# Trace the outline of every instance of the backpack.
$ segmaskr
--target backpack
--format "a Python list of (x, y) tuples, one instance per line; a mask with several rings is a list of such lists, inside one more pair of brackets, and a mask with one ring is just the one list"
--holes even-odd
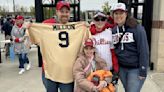
[[(104, 70), (98, 70), (96, 71), (91, 73), (87, 78), (87, 80), (91, 81), (93, 83), (97, 86), (99, 83), (99, 82), (104, 80), (105, 82), (107, 77), (108, 78), (112, 79), (112, 73), (110, 71)], [(115, 92), (115, 90), (116, 90), (114, 86), (111, 82), (106, 82), (109, 84), (99, 92)]]

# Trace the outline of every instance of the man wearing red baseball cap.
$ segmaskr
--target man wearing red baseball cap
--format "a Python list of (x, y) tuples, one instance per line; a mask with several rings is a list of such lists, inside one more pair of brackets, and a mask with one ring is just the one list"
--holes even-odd
[[(57, 17), (56, 21), (55, 19), (49, 19), (42, 22), (44, 23), (54, 23), (65, 24), (69, 22), (70, 16), (70, 6), (69, 2), (65, 1), (59, 1), (56, 6), (56, 13)], [(63, 83), (56, 81), (51, 80), (46, 78), (45, 75), (44, 66), (43, 69), (43, 73), (42, 71), (43, 75), (42, 73), (43, 77), (42, 75), (43, 84), (44, 84), (47, 91), (48, 92), (58, 92), (58, 87), (60, 90), (60, 92), (73, 92), (74, 83), (73, 82), (69, 83)], [(67, 77), (66, 75), (65, 77)], [(44, 62), (43, 63), (44, 65)]]
[(65, 1), (59, 1), (56, 6), (56, 12), (58, 21), (57, 19), (57, 21), (62, 24), (65, 24), (69, 21), (70, 17), (70, 6), (69, 2)]
[(62, 23), (67, 23), (69, 21), (70, 17), (70, 6), (69, 2), (65, 1), (59, 1), (56, 6), (57, 20), (53, 18), (48, 19), (43, 21), (43, 23), (57, 23), (55, 22), (59, 23), (64, 24)]
[(64, 1), (59, 1), (57, 4), (56, 9), (59, 10), (65, 6), (66, 7), (70, 10), (70, 4), (68, 2)]

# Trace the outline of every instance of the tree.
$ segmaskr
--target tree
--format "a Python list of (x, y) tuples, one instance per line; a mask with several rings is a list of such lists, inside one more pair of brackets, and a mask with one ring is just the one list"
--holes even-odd
[(21, 14), (27, 13), (28, 10), (27, 7), (18, 5), (16, 5), (15, 10), (15, 12), (17, 12)]
[(20, 8), (20, 12), (24, 13), (27, 12), (27, 7), (21, 6)]
[(15, 7), (15, 12), (20, 12), (20, 7), (21, 6), (17, 5)]
[(111, 6), (109, 6), (109, 2), (105, 2), (103, 6), (102, 5), (103, 12), (107, 14), (109, 11), (110, 13)]
[(55, 7), (45, 7), (43, 8), (44, 14), (44, 19), (46, 19), (50, 18), (54, 16), (55, 13), (56, 15), (56, 11)]
[(31, 16), (35, 16), (35, 7), (34, 6), (30, 6), (30, 14)]
[(8, 9), (3, 6), (4, 7), (0, 6), (0, 15), (5, 16), (6, 14), (7, 11), (8, 13)]

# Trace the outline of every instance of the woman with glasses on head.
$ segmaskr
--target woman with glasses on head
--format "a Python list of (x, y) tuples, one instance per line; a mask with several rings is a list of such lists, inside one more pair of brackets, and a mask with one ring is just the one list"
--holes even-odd
[(96, 48), (99, 55), (101, 57), (106, 61), (107, 65), (107, 69), (113, 72), (114, 78), (113, 76), (113, 81), (117, 82), (118, 76), (117, 78), (118, 68), (118, 64), (117, 59), (114, 52), (114, 47), (112, 41), (112, 33), (111, 29), (113, 26), (107, 22), (107, 17), (104, 13), (100, 12), (98, 12), (94, 15), (93, 20), (93, 24), (91, 24), (90, 29), (93, 39), (93, 40), (95, 43), (95, 48)]

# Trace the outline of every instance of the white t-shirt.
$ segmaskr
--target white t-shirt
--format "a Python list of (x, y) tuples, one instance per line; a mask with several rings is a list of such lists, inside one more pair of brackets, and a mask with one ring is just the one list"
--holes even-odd
[(100, 57), (104, 59), (106, 61), (108, 69), (111, 70), (112, 68), (112, 57), (110, 49), (113, 49), (114, 47), (112, 41), (112, 32), (111, 28), (107, 28), (109, 29), (105, 29), (103, 32), (99, 33), (95, 34), (97, 35), (93, 35), (94, 43), (95, 41), (95, 46)]

